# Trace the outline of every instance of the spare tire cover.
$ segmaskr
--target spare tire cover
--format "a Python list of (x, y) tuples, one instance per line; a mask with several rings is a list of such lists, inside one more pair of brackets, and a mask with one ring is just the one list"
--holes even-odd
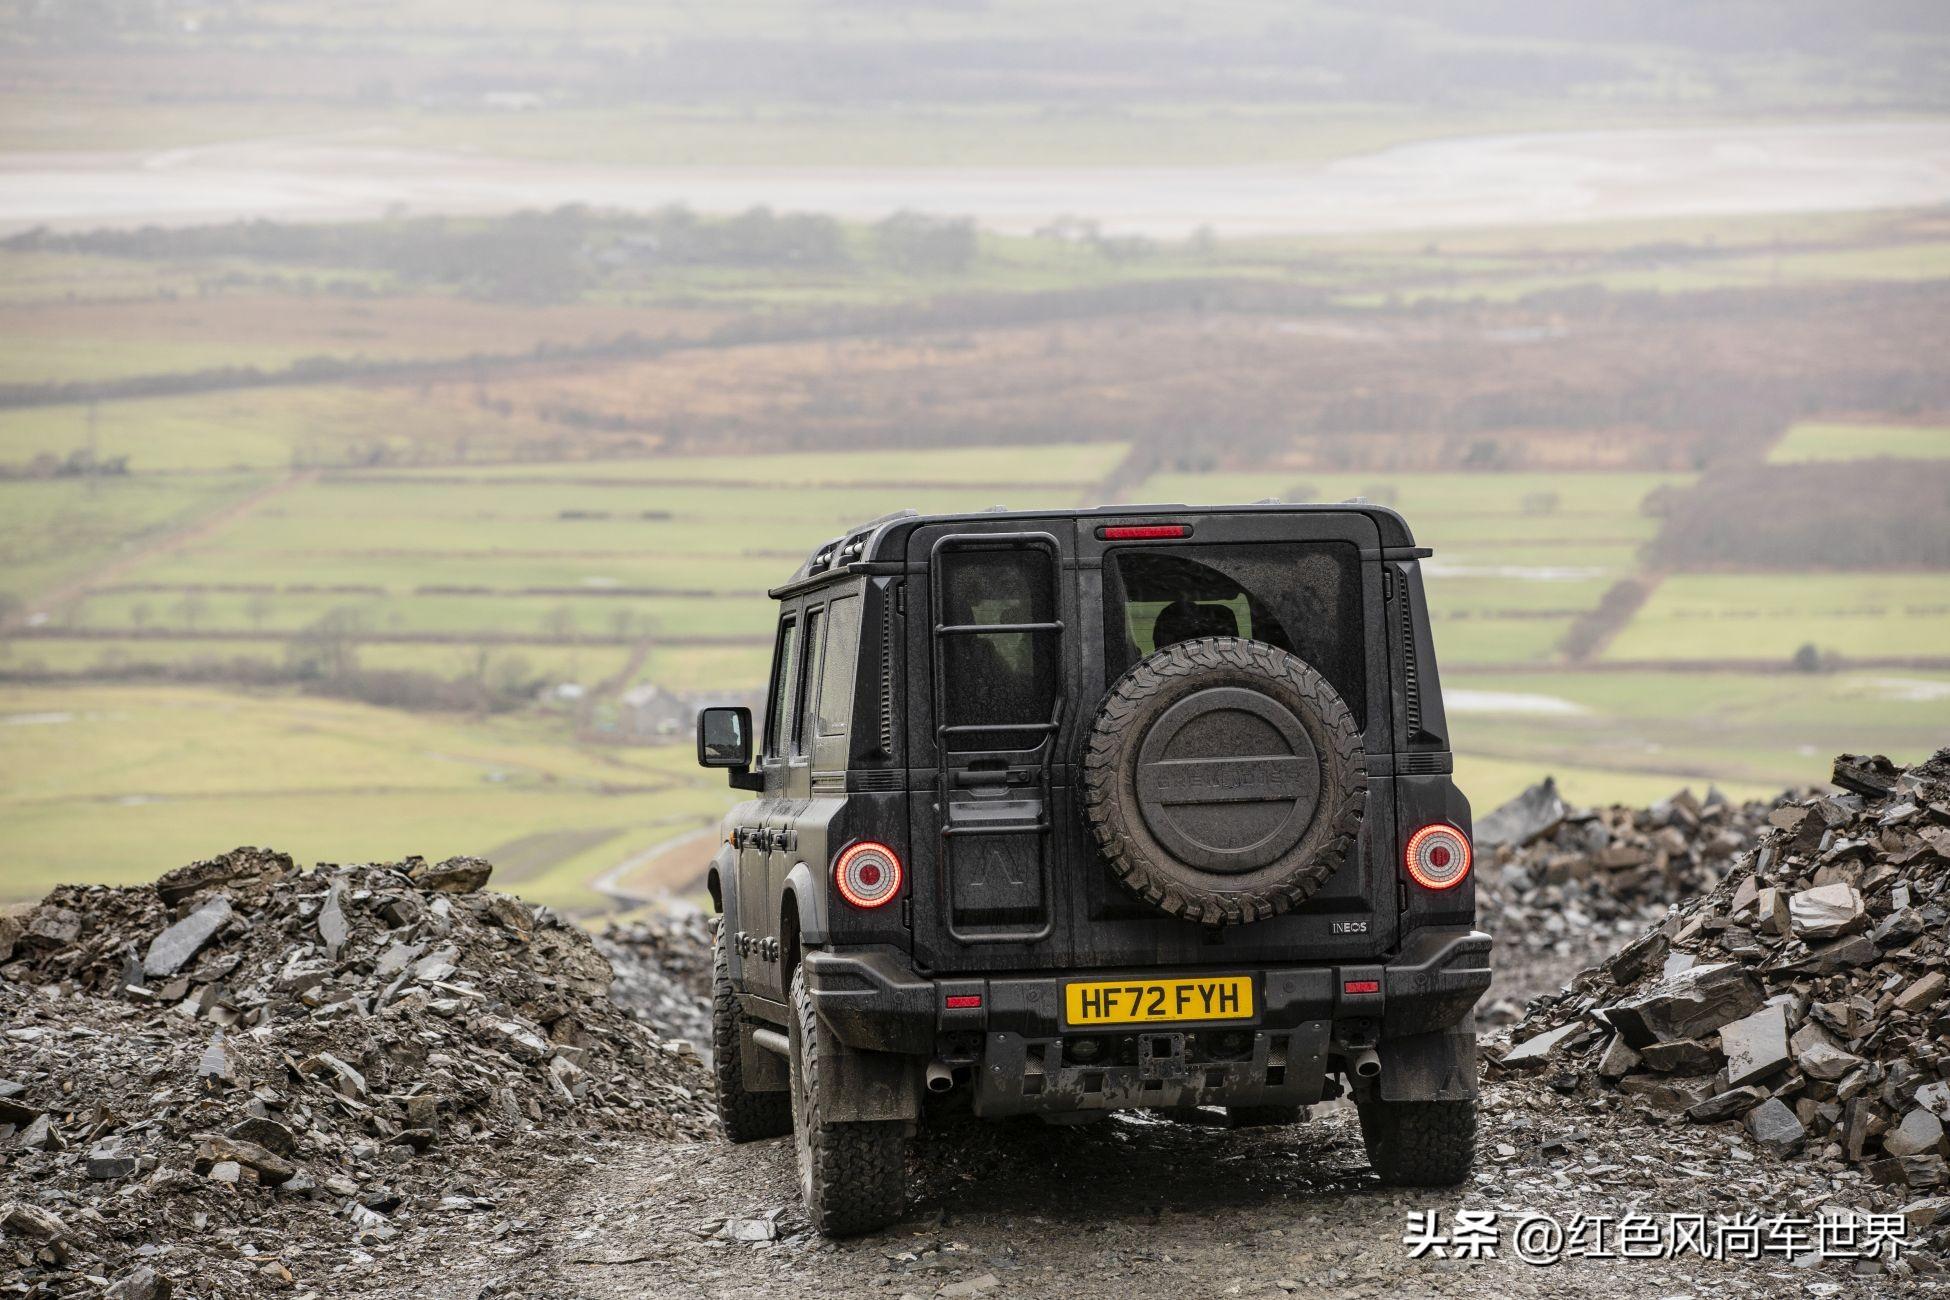
[(1289, 911), (1310, 897), (1342, 865), (1359, 832), (1366, 799), (1365, 751), (1354, 718), (1342, 699), (1313, 667), (1277, 647), (1232, 636), (1181, 641), (1139, 662), (1110, 690), (1086, 738), (1083, 773), (1085, 815), (1107, 860), (1130, 890), (1167, 913), (1215, 925), (1247, 922)]

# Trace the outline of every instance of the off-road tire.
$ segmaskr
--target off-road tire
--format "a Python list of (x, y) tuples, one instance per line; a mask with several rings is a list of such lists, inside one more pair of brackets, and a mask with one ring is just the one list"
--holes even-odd
[(821, 1065), (843, 1049), (818, 1016), (800, 969), (794, 972), (791, 984), (791, 1091), (795, 1139), (802, 1195), (813, 1226), (826, 1236), (847, 1236), (881, 1229), (897, 1221), (904, 1207), (906, 1127), (904, 1121), (830, 1122), (822, 1118), (828, 1082)]
[(1292, 1104), (1269, 1104), (1263, 1105), (1225, 1106), (1227, 1127), (1233, 1129), (1286, 1126), (1300, 1123), (1306, 1115), (1304, 1107)]
[[(1292, 911), (1315, 893), (1344, 862), (1360, 831), (1367, 795), (1366, 760), (1361, 733), (1344, 701), (1318, 671), (1295, 656), (1269, 644), (1233, 637), (1205, 637), (1172, 644), (1135, 664), (1109, 691), (1083, 744), (1084, 811), (1094, 837), (1116, 875), (1137, 896), (1168, 914), (1211, 925), (1240, 924)], [(1233, 876), (1202, 870), (1173, 858), (1146, 827), (1137, 787), (1138, 757), (1149, 725), (1173, 704), (1201, 689), (1238, 686), (1267, 696), (1291, 712), (1305, 730), (1319, 761), (1320, 793), (1312, 821), (1295, 846), (1268, 866)]]
[(1477, 1120), (1476, 1100), (1376, 1101), (1358, 1103), (1359, 1118), (1370, 1163), (1385, 1185), (1410, 1187), (1440, 1187), (1457, 1185), (1470, 1176), (1474, 1161)]
[(728, 957), (723, 940), (723, 918), (718, 919), (713, 935), (712, 1035), (714, 1090), (720, 1126), (729, 1142), (742, 1143), (781, 1136), (792, 1132), (791, 1094), (783, 1091), (753, 1092), (745, 1090), (742, 1051), (743, 1013), (730, 981)]

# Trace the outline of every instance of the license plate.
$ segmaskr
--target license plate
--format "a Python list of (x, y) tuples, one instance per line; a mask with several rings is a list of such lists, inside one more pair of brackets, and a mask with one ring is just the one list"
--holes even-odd
[(1078, 982), (1065, 986), (1065, 1013), (1068, 1026), (1079, 1026), (1250, 1019), (1255, 1013), (1252, 980), (1245, 975), (1187, 979)]

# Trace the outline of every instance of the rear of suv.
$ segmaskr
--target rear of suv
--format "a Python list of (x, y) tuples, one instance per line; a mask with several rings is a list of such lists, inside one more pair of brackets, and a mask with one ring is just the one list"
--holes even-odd
[(730, 811), (707, 881), (721, 918), (715, 955), (714, 1056), (719, 1113), (733, 1142), (794, 1133), (808, 1213), (824, 1233), (864, 1232), (895, 1220), (903, 1207), (903, 1150), (930, 1093), (963, 1093), (976, 1115), (1084, 1123), (1123, 1108), (1223, 1107), (1237, 1124), (1292, 1121), (1313, 1103), (1350, 1095), (1375, 1169), (1385, 1183), (1434, 1186), (1463, 1180), (1474, 1156), (1476, 1073), (1470, 1011), (1489, 983), (1489, 937), (1475, 930), (1469, 807), (1456, 788), (1419, 564), (1426, 555), (1395, 512), (1371, 505), (1267, 505), (1213, 509), (1172, 506), (881, 518), (821, 546), (784, 586), (762, 732), (745, 709), (709, 708), (699, 716), (698, 759), (754, 796)]

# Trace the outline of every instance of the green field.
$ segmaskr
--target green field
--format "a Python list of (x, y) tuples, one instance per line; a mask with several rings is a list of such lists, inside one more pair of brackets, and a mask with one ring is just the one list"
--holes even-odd
[(1870, 735), (1877, 749), (1904, 763), (1927, 757), (1950, 738), (1950, 672), (1887, 671), (1811, 674), (1600, 672), (1476, 675), (1444, 672), (1450, 727), (1457, 740), (1459, 778), (1481, 812), (1547, 770), (1557, 774), (1569, 798), (1590, 802), (1658, 798), (1687, 783), (1699, 794), (1715, 783), (1731, 797), (1760, 797), (1825, 779), (1825, 763), (1833, 754), (1861, 748)]
[(1777, 464), (1875, 459), (1950, 459), (1950, 427), (1905, 425), (1802, 422), (1793, 425), (1769, 451), (1768, 463)]
[[(722, 782), (704, 779), (687, 747), (577, 748), (537, 719), (460, 721), (285, 695), (167, 687), (0, 688), (0, 769), (8, 774), (0, 805), (8, 830), (8, 864), (0, 895), (24, 899), (66, 879), (122, 883), (150, 879), (164, 867), (248, 843), (279, 847), (304, 860), (393, 860), (409, 854), (485, 853), (541, 832), (614, 827), (619, 838), (707, 825), (728, 803)], [(573, 908), (596, 905), (585, 874), (569, 858), (503, 874), (503, 882), (540, 901)]]
[(1603, 654), (1607, 661), (1788, 659), (1802, 645), (1814, 645), (1821, 653), (1857, 657), (1942, 657), (1950, 645), (1950, 573), (1845, 574), (1686, 574), (1667, 577)]
[(265, 479), (247, 475), (217, 475), (187, 479), (137, 477), (0, 482), (0, 590), (24, 599), (109, 562), (128, 557), (145, 544), (174, 533), (263, 487)]

